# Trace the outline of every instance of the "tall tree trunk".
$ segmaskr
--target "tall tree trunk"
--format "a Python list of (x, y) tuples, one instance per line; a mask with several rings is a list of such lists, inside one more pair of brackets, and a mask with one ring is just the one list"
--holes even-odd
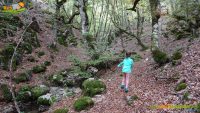
[(54, 20), (54, 43), (53, 43), (55, 47), (57, 40), (57, 31), (58, 27), (57, 29), (58, 25), (57, 26), (58, 23), (58, 18), (60, 14), (60, 9), (62, 5), (67, 1), (65, 0), (60, 0), (62, 1), (56, 0), (56, 8)]
[(81, 19), (82, 29), (82, 34), (88, 33), (89, 31), (89, 22), (87, 13), (86, 6), (87, 0), (78, 0), (79, 4), (80, 15)]
[(152, 30), (151, 45), (151, 50), (156, 50), (154, 49), (159, 48), (159, 42), (158, 44), (159, 38), (159, 28), (158, 21), (160, 17), (160, 5), (159, 0), (149, 0), (151, 9), (152, 23)]

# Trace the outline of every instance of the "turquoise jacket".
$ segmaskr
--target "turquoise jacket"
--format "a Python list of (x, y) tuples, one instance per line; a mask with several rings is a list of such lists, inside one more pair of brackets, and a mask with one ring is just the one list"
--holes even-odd
[(133, 60), (129, 57), (127, 58), (125, 58), (119, 65), (118, 63), (118, 67), (122, 67), (122, 72), (125, 73), (131, 73), (132, 71), (133, 66), (134, 64)]

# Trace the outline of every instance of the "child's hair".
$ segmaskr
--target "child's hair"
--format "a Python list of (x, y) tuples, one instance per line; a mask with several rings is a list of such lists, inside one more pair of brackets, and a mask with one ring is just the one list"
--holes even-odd
[(131, 56), (131, 52), (126, 52), (126, 58), (130, 57)]

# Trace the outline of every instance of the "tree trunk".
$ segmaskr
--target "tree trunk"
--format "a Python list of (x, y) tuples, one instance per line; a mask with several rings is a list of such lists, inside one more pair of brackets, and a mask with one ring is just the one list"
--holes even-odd
[(159, 38), (159, 28), (158, 21), (160, 17), (160, 7), (159, 0), (149, 0), (151, 9), (152, 23), (152, 30), (151, 45), (151, 50), (156, 50), (154, 49), (159, 48), (159, 42), (158, 44)]
[(78, 0), (79, 4), (80, 15), (81, 19), (82, 29), (82, 34), (88, 33), (89, 31), (89, 22), (86, 8), (86, 2), (88, 1), (84, 0)]

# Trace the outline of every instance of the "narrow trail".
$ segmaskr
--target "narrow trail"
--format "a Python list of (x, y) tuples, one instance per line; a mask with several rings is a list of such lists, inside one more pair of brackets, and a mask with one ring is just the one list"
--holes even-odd
[[(88, 111), (85, 112), (90, 113), (136, 113), (157, 112), (162, 112), (159, 110), (152, 110), (148, 108), (151, 106), (161, 104), (166, 104), (168, 103), (164, 101), (164, 99), (170, 90), (170, 88), (169, 90), (170, 84), (162, 83), (163, 82), (158, 82), (155, 80), (153, 75), (143, 75), (142, 72), (137, 73), (138, 70), (141, 70), (141, 65), (146, 65), (144, 64), (140, 64), (144, 62), (142, 61), (135, 63), (134, 70), (131, 76), (130, 77), (129, 91), (127, 94), (123, 92), (120, 88), (121, 80), (120, 73), (116, 73), (114, 74), (107, 72), (102, 79), (106, 83), (107, 87), (107, 92), (102, 96), (104, 97), (101, 102), (97, 103)], [(132, 105), (128, 105), (126, 101), (126, 96), (134, 96), (132, 95), (137, 95), (140, 99), (135, 101)]]

